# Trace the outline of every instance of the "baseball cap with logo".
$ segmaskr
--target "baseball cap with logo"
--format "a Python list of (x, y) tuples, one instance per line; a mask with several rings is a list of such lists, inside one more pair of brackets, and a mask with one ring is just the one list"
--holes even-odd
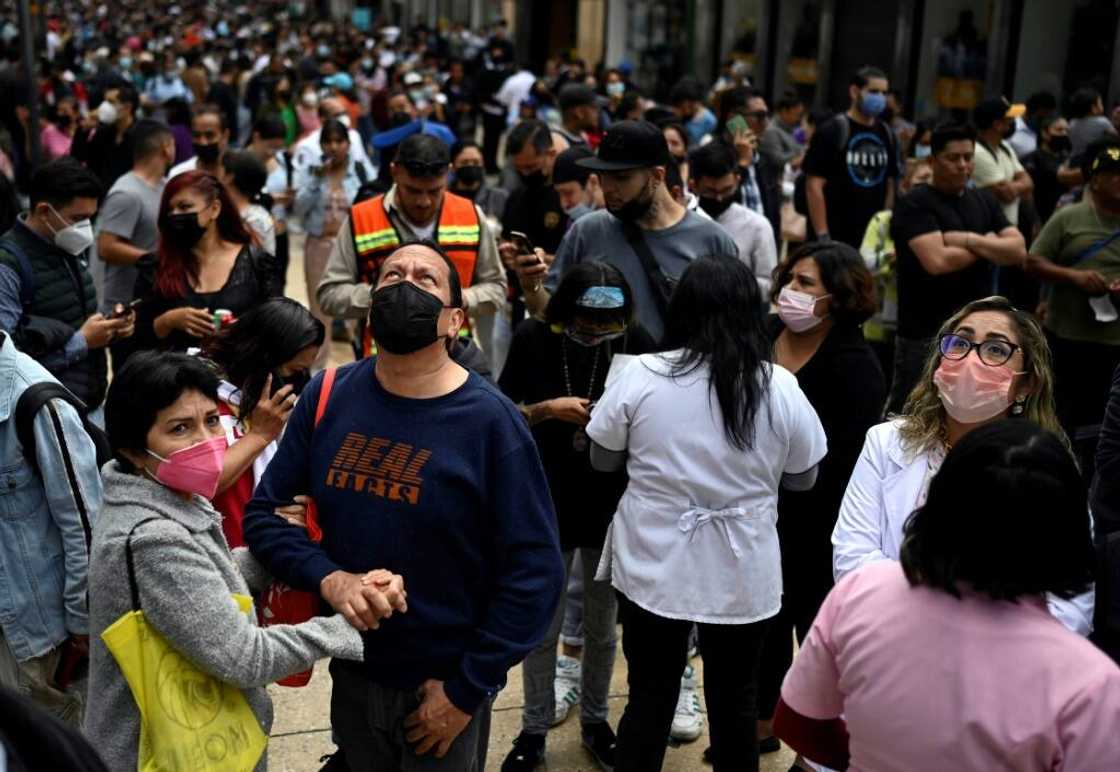
[(646, 121), (625, 120), (614, 123), (608, 128), (599, 145), (596, 157), (582, 159), (576, 162), (581, 166), (599, 172), (623, 171), (656, 166), (667, 166), (672, 163), (667, 144), (662, 131), (655, 125)]
[(973, 110), (973, 122), (978, 130), (986, 130), (996, 121), (1002, 118), (1014, 118), (1020, 115), (1005, 97), (1000, 96), (987, 99), (979, 103)]

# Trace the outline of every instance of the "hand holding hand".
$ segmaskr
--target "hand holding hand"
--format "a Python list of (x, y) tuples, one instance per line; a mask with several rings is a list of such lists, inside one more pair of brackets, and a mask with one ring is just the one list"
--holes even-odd
[(361, 632), (379, 628), (379, 620), (391, 617), (394, 609), (385, 594), (375, 586), (362, 584), (362, 575), (339, 570), (325, 577), (320, 584), (320, 594), (336, 612), (342, 614), (353, 627)]

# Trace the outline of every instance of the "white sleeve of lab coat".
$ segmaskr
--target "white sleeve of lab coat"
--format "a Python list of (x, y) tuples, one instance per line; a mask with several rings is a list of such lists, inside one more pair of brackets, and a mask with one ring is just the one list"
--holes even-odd
[(837, 581), (846, 574), (868, 563), (890, 558), (882, 551), (883, 525), (886, 519), (881, 494), (887, 459), (886, 450), (875, 434), (876, 426), (869, 431), (862, 451), (854, 469), (842, 501), (837, 522), (832, 536), (834, 577)]

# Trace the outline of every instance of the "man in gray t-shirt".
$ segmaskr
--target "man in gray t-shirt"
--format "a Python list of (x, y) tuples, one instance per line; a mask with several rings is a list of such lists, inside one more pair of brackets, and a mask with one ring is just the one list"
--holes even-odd
[(666, 167), (672, 161), (661, 130), (645, 121), (621, 121), (611, 125), (599, 146), (597, 156), (578, 161), (599, 175), (607, 210), (586, 215), (574, 223), (564, 237), (550, 268), (539, 262), (537, 256), (519, 255), (516, 266), (529, 312), (540, 315), (564, 272), (577, 263), (589, 261), (608, 262), (622, 271), (634, 295), (637, 320), (656, 341), (664, 334), (664, 321), (657, 289), (634, 248), (627, 239), (623, 223), (634, 223), (663, 275), (676, 281), (691, 261), (707, 254), (738, 260), (738, 248), (728, 233), (716, 223), (687, 210), (673, 199), (665, 183)]
[(97, 249), (101, 273), (100, 312), (110, 314), (117, 303), (128, 304), (133, 298), (133, 289), (137, 273), (136, 261), (157, 249), (159, 231), (157, 223), (166, 172), (175, 155), (174, 137), (165, 124), (146, 119), (135, 126), (134, 168), (116, 180), (106, 197), (99, 214)]

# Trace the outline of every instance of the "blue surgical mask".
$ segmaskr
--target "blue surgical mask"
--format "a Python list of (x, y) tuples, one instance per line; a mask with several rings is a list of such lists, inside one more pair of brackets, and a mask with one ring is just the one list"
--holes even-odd
[(932, 152), (931, 146), (927, 144), (917, 144), (914, 149), (914, 157), (917, 159), (924, 159), (930, 157)]
[(564, 210), (566, 215), (574, 222), (584, 216), (593, 212), (595, 209), (586, 203), (581, 203)]
[(860, 110), (867, 118), (876, 118), (880, 116), (886, 108), (886, 97), (883, 93), (863, 93), (860, 102)]

